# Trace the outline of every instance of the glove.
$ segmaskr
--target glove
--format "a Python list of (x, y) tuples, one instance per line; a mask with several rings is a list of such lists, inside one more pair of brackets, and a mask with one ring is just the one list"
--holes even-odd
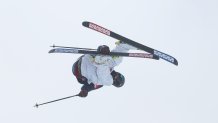
[(116, 44), (116, 45), (128, 50), (137, 50), (139, 49), (126, 43), (122, 41), (118, 41), (114, 43)]
[(84, 90), (81, 90), (79, 94), (77, 95), (80, 97), (87, 97), (88, 95), (88, 91)]

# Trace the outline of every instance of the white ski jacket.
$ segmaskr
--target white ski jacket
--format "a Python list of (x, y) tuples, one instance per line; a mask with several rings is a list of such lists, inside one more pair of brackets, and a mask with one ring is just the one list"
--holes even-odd
[[(115, 66), (119, 65), (122, 61), (122, 57), (118, 56), (109, 56), (101, 55), (93, 56), (88, 54), (83, 57), (82, 56), (81, 69), (81, 74), (88, 79), (88, 84), (92, 83), (96, 85), (104, 85), (109, 86), (113, 84), (113, 79), (111, 75), (111, 73)], [(129, 45), (121, 43), (120, 43), (116, 45), (116, 47), (111, 51), (114, 52), (128, 52), (129, 49), (137, 49)]]

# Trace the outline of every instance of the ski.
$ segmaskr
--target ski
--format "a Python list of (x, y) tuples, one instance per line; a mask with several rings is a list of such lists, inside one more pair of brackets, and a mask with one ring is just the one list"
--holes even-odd
[(58, 46), (54, 44), (51, 46), (49, 47), (58, 48), (73, 48), (86, 50), (97, 50), (95, 49), (88, 48), (84, 48), (72, 47), (60, 46)]
[(96, 31), (104, 34), (111, 37), (116, 39), (133, 46), (137, 48), (145, 51), (152, 54), (157, 57), (159, 57), (175, 65), (178, 65), (178, 61), (173, 57), (167, 54), (162, 52), (149, 47), (142, 44), (136, 42), (132, 40), (122, 36), (118, 34), (103, 27), (91, 22), (85, 21), (82, 24), (83, 26)]
[[(81, 54), (85, 54), (100, 55), (104, 55), (106, 54), (101, 54), (96, 51), (98, 50), (83, 50), (80, 48), (55, 48), (53, 49), (52, 49), (48, 52), (51, 53), (70, 53)], [(152, 59), (159, 60), (159, 57), (156, 56), (152, 54), (140, 53), (131, 53), (115, 52), (111, 52), (107, 55), (110, 56), (118, 56), (129, 57), (144, 58), (148, 58)]]

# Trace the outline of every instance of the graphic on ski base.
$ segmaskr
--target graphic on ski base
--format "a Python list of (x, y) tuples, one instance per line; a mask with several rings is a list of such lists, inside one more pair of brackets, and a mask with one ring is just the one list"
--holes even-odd
[(118, 34), (103, 27), (91, 22), (85, 21), (82, 24), (83, 26), (96, 31), (104, 34), (111, 37), (124, 42), (137, 48), (145, 51), (152, 54), (157, 56), (175, 65), (178, 65), (178, 61), (173, 57), (167, 54), (162, 52), (149, 47), (136, 42), (132, 40), (122, 36)]

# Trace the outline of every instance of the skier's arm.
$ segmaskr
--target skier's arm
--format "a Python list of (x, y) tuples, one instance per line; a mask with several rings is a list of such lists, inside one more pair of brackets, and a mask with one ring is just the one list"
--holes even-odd
[[(85, 56), (90, 62), (91, 63), (95, 66), (104, 65), (106, 65), (112, 68), (118, 65), (122, 62), (122, 58), (124, 57), (118, 56), (114, 56), (98, 55), (85, 55)], [(128, 52), (130, 50), (134, 50), (138, 49), (130, 45), (123, 43), (122, 43), (119, 41), (118, 41), (114, 44), (116, 44), (116, 47), (111, 51), (114, 52)]]
[(116, 47), (111, 51), (114, 52), (128, 52), (130, 50), (137, 50), (137, 48), (127, 44), (121, 41), (118, 41), (114, 44), (116, 44)]
[[(128, 52), (130, 50), (136, 50), (138, 49), (132, 46), (121, 42), (122, 41), (118, 41), (114, 44), (116, 44), (116, 47), (111, 51), (114, 52)], [(122, 62), (123, 57), (119, 56), (113, 56), (112, 59), (111, 65), (110, 65), (112, 68), (118, 65)]]

